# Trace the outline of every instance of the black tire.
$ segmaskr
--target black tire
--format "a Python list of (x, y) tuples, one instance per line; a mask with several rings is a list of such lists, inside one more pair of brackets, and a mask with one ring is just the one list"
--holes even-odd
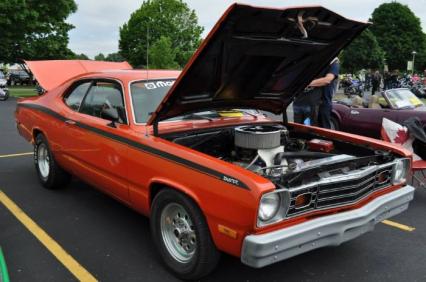
[[(54, 159), (53, 155), (51, 151), (47, 140), (45, 136), (41, 133), (36, 136), (34, 147), (34, 162), (37, 174), (40, 182), (45, 188), (50, 189), (57, 189), (65, 187), (69, 183), (71, 179), (71, 175), (62, 169), (57, 163)], [(41, 147), (46, 148), (47, 152), (46, 156), (48, 157), (48, 173), (43, 175), (42, 170), (39, 164), (40, 152)]]
[(340, 130), (340, 127), (338, 119), (334, 116), (332, 116), (331, 119), (331, 129), (336, 130), (336, 131)]
[[(186, 280), (195, 280), (205, 276), (211, 272), (216, 266), (220, 257), (220, 253), (215, 246), (211, 237), (210, 232), (203, 214), (195, 202), (183, 194), (172, 189), (164, 189), (156, 195), (152, 203), (152, 210), (150, 219), (151, 223), (151, 235), (167, 268), (173, 272), (178, 278)], [(179, 205), (184, 208), (192, 222), (191, 230), (195, 231), (196, 245), (194, 253), (188, 262), (182, 263), (174, 257), (166, 245), (162, 232), (161, 222), (163, 212), (171, 205)]]

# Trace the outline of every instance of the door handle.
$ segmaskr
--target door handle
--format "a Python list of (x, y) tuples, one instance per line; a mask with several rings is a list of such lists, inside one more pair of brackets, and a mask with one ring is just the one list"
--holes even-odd
[(76, 121), (72, 120), (65, 120), (65, 123), (68, 125), (76, 125)]
[(351, 110), (351, 112), (350, 113), (354, 115), (358, 115), (359, 113), (359, 111), (355, 110)]

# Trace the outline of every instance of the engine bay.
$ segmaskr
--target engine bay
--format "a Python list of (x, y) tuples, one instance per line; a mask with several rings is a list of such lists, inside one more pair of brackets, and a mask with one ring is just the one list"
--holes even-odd
[(348, 171), (371, 165), (377, 165), (392, 161), (395, 157), (390, 152), (378, 151), (360, 145), (324, 138), (314, 134), (297, 132), (280, 124), (252, 124), (242, 126), (219, 128), (207, 130), (168, 134), (162, 137), (170, 141), (193, 149), (241, 167), (267, 178), (277, 184), (284, 185), (288, 187), (297, 186), (335, 174), (343, 174)]

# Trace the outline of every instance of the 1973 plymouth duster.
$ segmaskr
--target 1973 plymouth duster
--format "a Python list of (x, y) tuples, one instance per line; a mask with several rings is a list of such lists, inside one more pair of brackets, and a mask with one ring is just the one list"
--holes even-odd
[(221, 251), (239, 257), (243, 263), (253, 267), (262, 267), (320, 247), (340, 244), (373, 229), (375, 224), (405, 210), (413, 197), (414, 189), (405, 183), (411, 163), (411, 153), (398, 146), (360, 136), (281, 121), (273, 121), (263, 116), (259, 110), (280, 114), (309, 83), (367, 24), (346, 19), (322, 7), (309, 7), (282, 9), (261, 8), (234, 4), (224, 14), (183, 71), (131, 70), (129, 64), (85, 61), (37, 61), (26, 62), (46, 93), (38, 97), (19, 100), (16, 111), (17, 128), (23, 137), (34, 144), (34, 162), (41, 185), (50, 189), (62, 187), (74, 175), (150, 218), (152, 237), (166, 266), (180, 278), (195, 279), (207, 274), (215, 268)]

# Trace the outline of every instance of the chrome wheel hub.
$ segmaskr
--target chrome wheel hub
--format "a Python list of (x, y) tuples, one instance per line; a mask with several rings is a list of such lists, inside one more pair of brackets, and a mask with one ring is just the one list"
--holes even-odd
[(163, 210), (161, 214), (161, 220), (160, 227), (163, 241), (169, 253), (174, 259), (182, 263), (187, 263), (194, 256), (196, 249), (196, 235), (192, 221), (185, 209), (180, 205), (176, 203), (169, 203)]
[(43, 178), (47, 178), (49, 176), (50, 166), (50, 160), (48, 151), (46, 145), (42, 143), (42, 144), (39, 145), (37, 149), (37, 160), (38, 168), (40, 173)]

